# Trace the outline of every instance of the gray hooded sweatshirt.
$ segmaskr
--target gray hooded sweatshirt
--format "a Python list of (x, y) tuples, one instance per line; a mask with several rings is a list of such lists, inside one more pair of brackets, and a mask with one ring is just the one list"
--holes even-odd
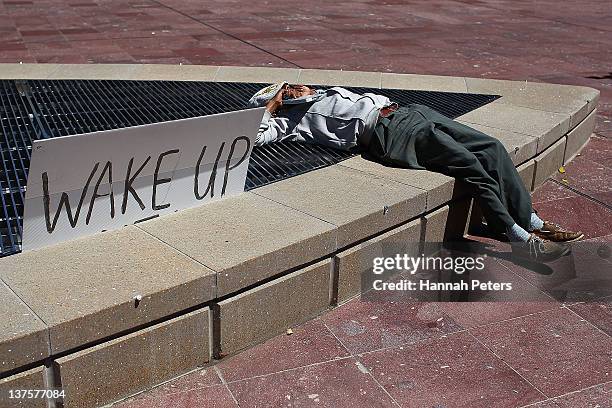
[(348, 150), (356, 146), (358, 137), (368, 138), (373, 132), (381, 108), (391, 105), (391, 101), (386, 97), (370, 93), (359, 95), (338, 86), (324, 91), (318, 90), (315, 98), (315, 102), (295, 105), (291, 105), (278, 116), (272, 116), (268, 111), (264, 113), (255, 144), (259, 145), (286, 140), (299, 141), (318, 144), (344, 150)]

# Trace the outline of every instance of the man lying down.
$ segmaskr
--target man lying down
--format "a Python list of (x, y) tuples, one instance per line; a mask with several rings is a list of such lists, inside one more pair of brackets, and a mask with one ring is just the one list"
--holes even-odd
[(565, 243), (582, 239), (583, 233), (568, 231), (556, 224), (542, 220), (533, 212), (531, 198), (504, 146), (496, 139), (453, 120), (425, 106), (416, 104), (400, 107), (386, 97), (369, 93), (357, 94), (340, 87), (316, 90), (303, 85), (280, 83), (261, 89), (249, 101), (249, 107), (266, 107), (256, 140), (256, 145), (288, 140), (314, 143), (344, 150), (359, 151), (382, 164), (398, 167), (429, 170), (462, 180), (468, 187), (478, 202), (489, 227), (494, 233), (506, 233), (514, 256), (534, 261), (547, 262), (569, 253), (569, 248)]

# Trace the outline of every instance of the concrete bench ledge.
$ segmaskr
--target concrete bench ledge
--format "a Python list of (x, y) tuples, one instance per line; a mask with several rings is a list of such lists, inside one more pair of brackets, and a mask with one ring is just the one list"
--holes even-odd
[[(0, 407), (4, 391), (32, 377), (40, 382), (42, 369), (45, 386), (62, 386), (67, 392), (64, 407), (104, 405), (230, 353), (235, 353), (314, 316), (358, 293), (363, 260), (380, 251), (382, 242), (440, 241), (464, 233), (472, 203), (458, 181), (431, 172), (388, 168), (356, 156), (339, 164), (259, 188), (244, 194), (118, 230), (0, 259)], [(587, 87), (423, 75), (268, 68), (150, 65), (72, 65), (0, 64), (0, 79), (113, 79), (275, 82), (281, 80), (313, 84), (377, 87), (496, 94), (503, 97), (457, 119), (499, 139), (510, 153), (528, 187), (533, 190), (583, 147), (593, 130), (599, 91)], [(139, 360), (133, 354), (145, 353), (150, 362), (166, 354), (184, 360), (139, 377)], [(90, 366), (95, 363), (104, 367), (99, 376), (120, 368), (134, 373), (130, 380), (109, 382), (102, 380)], [(85, 399), (82, 392), (83, 387), (90, 389)], [(85, 384), (100, 381), (100, 385)]]

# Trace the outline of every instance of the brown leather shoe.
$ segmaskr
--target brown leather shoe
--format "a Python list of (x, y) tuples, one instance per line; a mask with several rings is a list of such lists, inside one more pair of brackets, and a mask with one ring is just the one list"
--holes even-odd
[(575, 232), (569, 231), (554, 223), (549, 221), (544, 221), (543, 228), (534, 230), (533, 233), (543, 239), (555, 242), (573, 242), (582, 239), (585, 235), (581, 232)]
[(570, 250), (567, 246), (543, 239), (534, 234), (530, 234), (530, 239), (526, 242), (511, 242), (513, 256), (535, 262), (550, 262), (570, 252)]

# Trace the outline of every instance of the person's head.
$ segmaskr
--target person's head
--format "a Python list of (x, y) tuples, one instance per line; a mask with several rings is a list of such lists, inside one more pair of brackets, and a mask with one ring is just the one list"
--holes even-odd
[(283, 92), (283, 100), (287, 101), (305, 97), (316, 93), (317, 92), (313, 89), (304, 85), (293, 85), (286, 82), (282, 82), (280, 83), (272, 84), (260, 90), (252, 96), (248, 103), (248, 107), (259, 107), (264, 106), (279, 92)]
[(289, 84), (285, 84), (285, 86), (283, 89), (283, 99), (294, 99), (314, 94), (315, 90), (304, 85), (300, 84), (293, 85)]

